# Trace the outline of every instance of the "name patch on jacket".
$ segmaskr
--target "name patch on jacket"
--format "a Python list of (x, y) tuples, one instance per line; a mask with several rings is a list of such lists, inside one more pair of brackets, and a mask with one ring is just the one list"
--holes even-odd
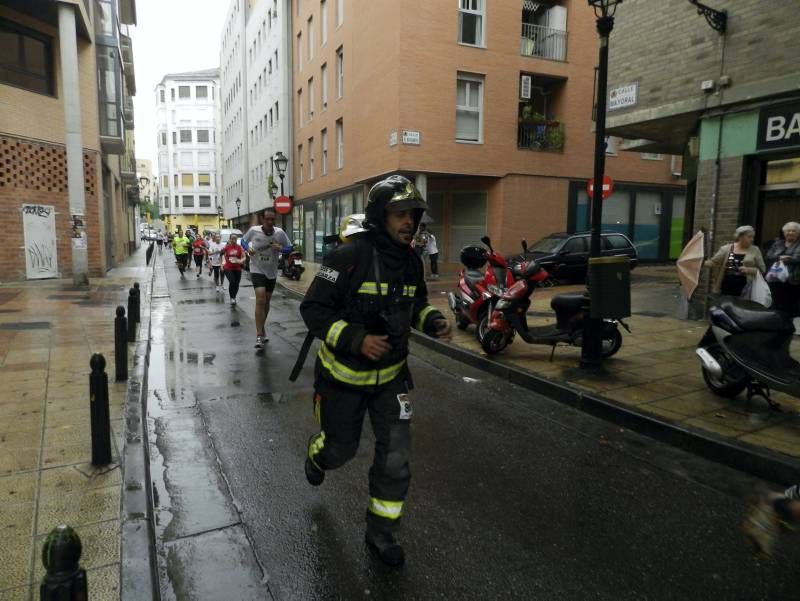
[(316, 276), (334, 283), (337, 281), (339, 276), (339, 272), (329, 267), (321, 267)]

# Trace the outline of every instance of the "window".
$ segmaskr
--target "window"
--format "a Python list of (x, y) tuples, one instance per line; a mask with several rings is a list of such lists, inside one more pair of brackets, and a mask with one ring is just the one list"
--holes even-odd
[(279, 119), (279, 105), (277, 101), (276, 100), (275, 107), (275, 122), (277, 123)]
[(181, 176), (181, 187), (190, 188), (194, 186), (194, 173), (183, 173)]
[(178, 91), (178, 95), (180, 99), (186, 99), (190, 98), (190, 86), (179, 86)]
[(42, 94), (54, 94), (55, 90), (53, 74), (53, 46), (50, 38), (35, 31), (17, 25), (0, 18), (0, 82)]
[(272, 59), (269, 59), (268, 62), (268, 74), (272, 74)]
[(173, 131), (172, 134), (172, 142), (173, 144), (177, 144), (177, 132)]
[(167, 188), (168, 186), (168, 177), (167, 175), (163, 175), (161, 179), (162, 186), (163, 188)]
[(304, 115), (303, 100), (303, 96), (302, 89), (297, 91), (298, 105), (299, 126), (303, 128), (304, 122)]
[(160, 135), (160, 141), (162, 146), (165, 146), (167, 143), (167, 136), (166, 132), (161, 132)]
[(303, 151), (303, 144), (298, 145), (298, 149), (297, 153), (299, 166), (299, 183), (303, 184), (304, 180), (304, 174)]
[(314, 103), (315, 91), (313, 78), (308, 79), (308, 108), (309, 120), (313, 120), (314, 114)]
[(337, 156), (337, 169), (342, 169), (344, 164), (344, 150), (343, 127), (343, 121), (340, 119), (336, 121), (336, 134)]
[(273, 109), (270, 109), (269, 112), (269, 126), (271, 129), (274, 125), (273, 118)]
[(211, 177), (209, 173), (198, 173), (198, 186), (202, 187), (206, 187), (211, 186)]
[(199, 207), (211, 207), (211, 196), (209, 195), (201, 195), (198, 197), (199, 203)]
[(610, 249), (618, 250), (625, 249), (629, 249), (631, 245), (626, 238), (621, 235), (616, 234), (606, 235), (605, 238)]
[(194, 207), (194, 196), (186, 195), (182, 197), (182, 206), (185, 207)]
[(209, 130), (204, 129), (201, 129), (197, 130), (197, 142), (200, 143), (208, 143), (209, 141)]
[(297, 61), (298, 71), (302, 71), (302, 32), (297, 33)]
[(313, 60), (314, 44), (313, 17), (309, 17), (307, 23), (307, 61), (310, 62)]
[(327, 139), (327, 129), (322, 129), (321, 134), (321, 173), (324, 177), (328, 172)]
[(336, 52), (336, 65), (337, 87), (337, 98), (342, 98), (344, 90), (344, 71), (343, 52), (343, 48), (339, 47)]
[(176, 194), (174, 197), (174, 205), (176, 209), (180, 206), (179, 202), (179, 198)]
[(315, 168), (314, 145), (314, 141), (313, 137), (308, 139), (308, 154), (309, 176), (309, 181), (313, 180), (315, 176)]
[(193, 157), (193, 152), (180, 152), (180, 170), (192, 170), (194, 166)]
[(160, 102), (161, 104), (165, 103), (165, 90), (161, 89), (159, 92)]
[(583, 253), (587, 252), (587, 241), (586, 237), (581, 236), (568, 239), (564, 245), (561, 250), (568, 253)]
[(462, 142), (469, 142), (482, 143), (482, 109), (483, 77), (459, 73), (457, 81), (456, 120), (456, 140)]
[(170, 89), (171, 93), (171, 100), (174, 101), (175, 99), (175, 89), (173, 88)]
[(327, 4), (326, 0), (321, 0), (320, 5), (320, 25), (321, 45), (324, 46), (327, 42), (327, 23), (328, 19), (327, 14)]
[(170, 197), (166, 196), (164, 197), (163, 198), (163, 205), (165, 209), (169, 209), (169, 198)]
[(197, 167), (204, 169), (212, 169), (212, 152), (197, 152)]
[(459, 0), (459, 30), (458, 39), (459, 43), (477, 46), (483, 46), (484, 42), (485, 0)]
[(323, 64), (321, 68), (321, 72), (320, 76), (321, 80), (321, 110), (324, 111), (327, 109), (328, 97), (328, 81), (327, 64)]
[(174, 174), (173, 179), (174, 187), (178, 187), (178, 182), (179, 178), (178, 174)]
[(183, 143), (191, 143), (192, 141), (192, 134), (191, 130), (186, 129), (182, 129), (181, 131), (180, 129), (180, 142)]
[(336, 24), (337, 28), (342, 25), (344, 17), (344, 0), (336, 0)]
[(276, 49), (274, 53), (274, 66), (277, 71), (278, 68), (278, 50)]
[(195, 96), (197, 99), (204, 98), (208, 98), (208, 87), (206, 86), (196, 86), (195, 91)]

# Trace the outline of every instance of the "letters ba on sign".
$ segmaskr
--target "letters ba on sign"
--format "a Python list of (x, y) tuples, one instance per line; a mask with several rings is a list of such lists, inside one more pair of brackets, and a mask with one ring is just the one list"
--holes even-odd
[(611, 111), (637, 105), (638, 95), (638, 82), (619, 86), (609, 89), (609, 94), (607, 111)]
[(776, 105), (762, 108), (759, 117), (757, 149), (762, 150), (782, 149), (792, 147), (800, 147), (800, 102), (792, 102), (794, 103)]

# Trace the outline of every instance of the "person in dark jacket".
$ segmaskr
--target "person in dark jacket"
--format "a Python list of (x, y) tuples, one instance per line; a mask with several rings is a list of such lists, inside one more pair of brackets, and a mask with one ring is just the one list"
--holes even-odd
[(787, 222), (782, 229), (784, 238), (775, 241), (766, 254), (766, 263), (768, 267), (779, 261), (786, 265), (789, 273), (789, 278), (787, 282), (769, 282), (773, 301), (772, 308), (786, 313), (793, 317), (800, 316), (800, 225), (796, 222)]
[(427, 205), (414, 185), (404, 177), (395, 174), (377, 183), (370, 191), (366, 208), (366, 233), (332, 251), (310, 286), (299, 310), (310, 331), (322, 341), (315, 367), (314, 415), (322, 430), (309, 440), (305, 469), (308, 482), (316, 486), (322, 484), (326, 471), (341, 467), (354, 456), (358, 448), (364, 416), (368, 411), (376, 441), (373, 465), (369, 472), (369, 499), (366, 517), (366, 542), (387, 565), (398, 566), (404, 562), (404, 551), (394, 535), (410, 483), (409, 461), (412, 403), (409, 397), (410, 375), (406, 362), (411, 327), (434, 337), (449, 337), (451, 326), (441, 313), (428, 303), (422, 262), (412, 249), (411, 243)]

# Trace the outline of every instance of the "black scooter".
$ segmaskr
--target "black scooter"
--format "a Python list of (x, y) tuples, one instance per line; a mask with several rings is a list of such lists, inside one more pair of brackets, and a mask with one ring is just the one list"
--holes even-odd
[(782, 312), (768, 309), (755, 302), (735, 297), (720, 297), (710, 311), (710, 327), (699, 344), (696, 353), (701, 363), (704, 380), (711, 391), (722, 397), (733, 398), (747, 388), (748, 402), (756, 395), (764, 397), (773, 409), (779, 409), (779, 404), (771, 399), (770, 390), (778, 390), (800, 398), (800, 364), (790, 356), (790, 345), (795, 331), (792, 319)]

